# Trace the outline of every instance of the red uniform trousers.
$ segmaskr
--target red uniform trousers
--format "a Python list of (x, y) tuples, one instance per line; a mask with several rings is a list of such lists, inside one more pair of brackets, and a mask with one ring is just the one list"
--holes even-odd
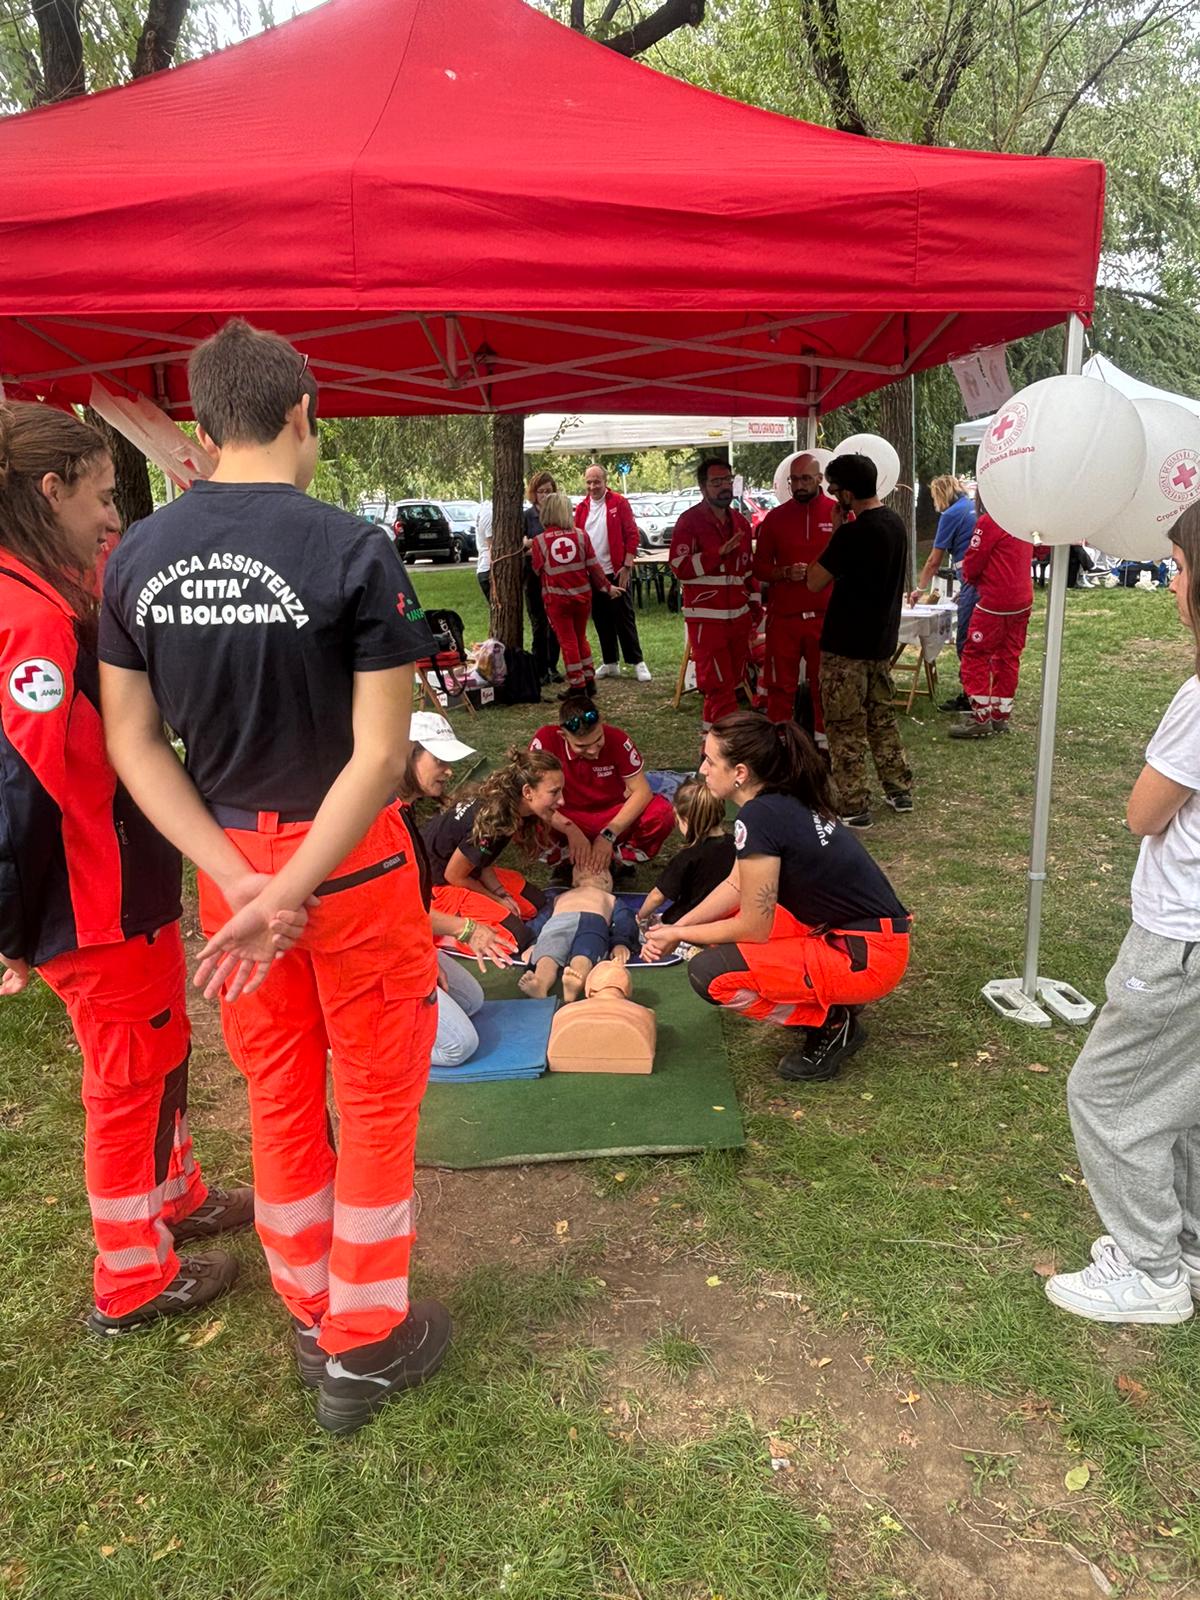
[(708, 947), (693, 957), (688, 971), (694, 988), (712, 1003), (733, 1009), (750, 1018), (792, 1027), (819, 1027), (833, 1006), (862, 1004), (879, 999), (897, 987), (909, 960), (909, 934), (896, 931), (886, 918), (878, 931), (861, 929), (816, 931), (777, 905), (771, 937), (764, 943)]
[(544, 596), (545, 610), (561, 648), (567, 680), (571, 687), (582, 688), (586, 681), (594, 678), (595, 672), (587, 631), (592, 608), (591, 596), (561, 596), (545, 591)]
[(708, 727), (721, 717), (737, 710), (737, 692), (747, 674), (752, 626), (751, 617), (747, 613), (729, 620), (687, 619), (686, 624), (688, 640), (696, 671), (696, 685), (704, 697), (702, 717), (704, 728)]
[[(664, 796), (656, 795), (619, 842), (615, 853), (620, 859), (631, 862), (647, 861), (657, 854), (675, 827), (673, 807)], [(560, 814), (579, 827), (589, 840), (593, 841), (612, 820), (625, 803), (623, 799), (609, 807), (586, 811), (560, 806)], [(562, 860), (568, 852), (560, 848), (547, 853), (546, 860)]]
[[(445, 884), (434, 887), (432, 895), (433, 909), (449, 916), (460, 916), (503, 929), (513, 939), (514, 947), (527, 948), (516, 936), (517, 929), (510, 911), (490, 896), (465, 887)], [(520, 874), (509, 869), (495, 868), (495, 875), (503, 887), (516, 901), (520, 920), (526, 923), (537, 914), (541, 899), (540, 895), (537, 903), (527, 897), (528, 884)], [(528, 942), (533, 943), (533, 934), (528, 934)], [(467, 950), (467, 946), (457, 945), (460, 950)]]
[(973, 717), (977, 722), (1007, 725), (1018, 683), (1020, 658), (1026, 642), (1030, 610), (1008, 614), (991, 612), (978, 603), (972, 614), (960, 662), (960, 676), (963, 689), (970, 699)]
[(82, 1098), (85, 1109), (85, 1174), (97, 1251), (94, 1273), (94, 1303), (106, 1315), (121, 1316), (153, 1300), (180, 1271), (170, 1228), (202, 1204), (208, 1192), (193, 1154), (187, 1119), (187, 1086), (190, 1031), (186, 1010), (186, 967), (178, 923), (170, 923), (154, 934), (64, 953), (39, 967), (41, 975), (66, 1006), (83, 1059)]
[(776, 614), (767, 603), (765, 668), (766, 684), (766, 714), (772, 722), (784, 722), (793, 719), (801, 660), (805, 663), (806, 678), (812, 699), (815, 732), (824, 733), (819, 687), (820, 643), (824, 615)]
[[(435, 955), (429, 921), (422, 904), (412, 840), (396, 808), (386, 808), (324, 886), (300, 942), (279, 961), (257, 992), (221, 1006), (229, 1053), (247, 1078), (253, 1143), (256, 1225), (276, 1290), (303, 1325), (320, 1325), (319, 1345), (333, 1354), (381, 1339), (407, 1316), (409, 1256), (414, 1236), (413, 1177), (418, 1111), (426, 1086), (437, 1019)], [(261, 831), (226, 830), (256, 872), (276, 873), (296, 851), (311, 824), (284, 823), (264, 812)], [(201, 921), (210, 936), (226, 919), (229, 909), (211, 881), (199, 875)], [(327, 1110), (327, 1054), (331, 1049), (334, 1092), (340, 1117), (339, 1150), (332, 1148)]]

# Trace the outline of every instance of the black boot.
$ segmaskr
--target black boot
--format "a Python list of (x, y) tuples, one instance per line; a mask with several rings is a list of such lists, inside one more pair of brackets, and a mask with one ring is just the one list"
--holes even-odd
[(857, 1017), (857, 1008), (836, 1005), (830, 1011), (824, 1024), (819, 1028), (807, 1030), (806, 1042), (783, 1055), (778, 1066), (779, 1076), (788, 1081), (809, 1082), (827, 1081), (836, 1076), (842, 1064), (867, 1042), (867, 1033)]
[(318, 1389), (326, 1368), (326, 1352), (317, 1344), (319, 1329), (316, 1325), (305, 1326), (293, 1318), (293, 1340), (298, 1371), (302, 1384), (309, 1389)]
[(452, 1327), (449, 1311), (434, 1299), (413, 1303), (405, 1320), (382, 1340), (329, 1357), (319, 1383), (316, 1413), (318, 1424), (333, 1434), (350, 1434), (365, 1425), (376, 1411), (393, 1396), (425, 1382), (440, 1368), (451, 1343)]
[(200, 1309), (227, 1291), (238, 1277), (238, 1262), (224, 1251), (215, 1250), (179, 1258), (179, 1273), (154, 1299), (126, 1314), (112, 1316), (95, 1307), (86, 1319), (90, 1331), (106, 1338), (140, 1330), (158, 1319)]

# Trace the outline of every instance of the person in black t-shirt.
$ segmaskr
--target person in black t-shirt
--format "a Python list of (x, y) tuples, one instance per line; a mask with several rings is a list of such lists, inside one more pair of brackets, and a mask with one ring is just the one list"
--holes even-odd
[[(354, 1432), (384, 1400), (436, 1372), (450, 1343), (450, 1314), (434, 1300), (409, 1304), (415, 1131), (437, 1023), (435, 954), (412, 837), (394, 797), (407, 763), (414, 662), (432, 652), (422, 609), (385, 533), (303, 493), (315, 470), (317, 388), (305, 358), (284, 340), (234, 319), (193, 351), (187, 373), (201, 440), (219, 458), (212, 477), (128, 532), (108, 564), (100, 634), (103, 712), (112, 762), (145, 816), (199, 865), (200, 919), (209, 937), (196, 979), (211, 997), (220, 992), (227, 1047), (247, 1079), (252, 1121), (256, 1221), (275, 1287), (292, 1315), (300, 1379), (317, 1390), (317, 1421), (332, 1433)], [(245, 894), (208, 845), (214, 817), (253, 872)], [(276, 960), (276, 921), (304, 909), (317, 890), (301, 942)], [(325, 1094), (329, 1051), (341, 1120), (338, 1148), (330, 1140)], [(186, 747), (186, 770), (162, 732), (165, 717)]]
[(643, 928), (649, 926), (659, 908), (666, 905), (661, 921), (671, 924), (698, 905), (731, 874), (735, 859), (733, 840), (725, 827), (725, 805), (711, 793), (701, 776), (684, 780), (676, 791), (672, 801), (678, 830), (687, 843), (670, 861), (639, 909), (637, 920)]
[(835, 458), (826, 469), (826, 479), (844, 517), (853, 510), (854, 521), (842, 520), (819, 560), (808, 565), (807, 587), (815, 593), (834, 583), (821, 634), (820, 694), (841, 820), (854, 829), (871, 827), (867, 757), (868, 745), (889, 805), (898, 812), (912, 811), (912, 776), (897, 727), (890, 663), (896, 650), (906, 571), (907, 533), (900, 518), (877, 499), (877, 468), (868, 457), (854, 454)]
[(642, 952), (651, 960), (669, 954), (681, 941), (699, 947), (688, 968), (692, 986), (707, 1000), (754, 1018), (804, 1030), (799, 1043), (784, 1054), (778, 1068), (784, 1079), (812, 1081), (830, 1079), (866, 1039), (857, 1011), (888, 993), (899, 983), (908, 962), (910, 919), (883, 871), (835, 814), (825, 766), (808, 736), (793, 723), (772, 724), (760, 713), (739, 712), (719, 720), (706, 738), (702, 774), (715, 797), (739, 807), (734, 832), (736, 867), (732, 876), (675, 924), (650, 928)]
[(544, 907), (545, 895), (516, 871), (494, 865), (514, 840), (530, 854), (544, 842), (544, 830), (561, 802), (565, 780), (558, 758), (543, 751), (528, 751), (515, 747), (502, 766), (490, 774), (474, 796), (457, 799), (425, 823), (421, 831), (432, 869), (434, 910), (448, 916), (463, 916), (507, 929), (522, 952), (533, 943), (534, 933), (525, 925)]

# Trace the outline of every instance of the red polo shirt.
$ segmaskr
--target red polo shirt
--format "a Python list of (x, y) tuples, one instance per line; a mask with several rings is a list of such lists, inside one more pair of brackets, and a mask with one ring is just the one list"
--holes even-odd
[(563, 729), (557, 725), (545, 725), (537, 731), (528, 747), (532, 750), (544, 750), (558, 758), (563, 768), (565, 781), (562, 808), (564, 812), (597, 812), (624, 803), (626, 782), (643, 771), (643, 760), (637, 748), (625, 732), (609, 724), (605, 724), (603, 745), (595, 758), (577, 755), (570, 747)]

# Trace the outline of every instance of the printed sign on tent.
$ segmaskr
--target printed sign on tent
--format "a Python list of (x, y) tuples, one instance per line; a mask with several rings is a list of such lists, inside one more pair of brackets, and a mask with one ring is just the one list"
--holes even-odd
[(1014, 393), (1007, 368), (1006, 345), (996, 345), (953, 360), (949, 363), (957, 381), (967, 414), (971, 418), (988, 415), (998, 410)]

